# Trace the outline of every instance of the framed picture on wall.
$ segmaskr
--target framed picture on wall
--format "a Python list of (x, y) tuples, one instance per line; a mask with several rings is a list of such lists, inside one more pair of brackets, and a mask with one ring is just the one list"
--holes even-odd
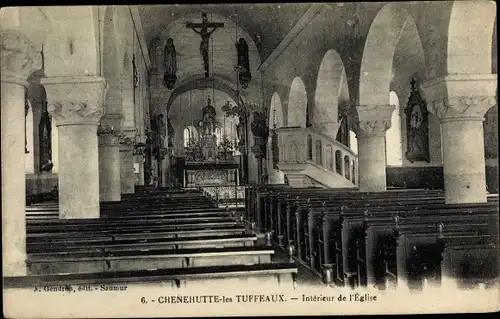
[(428, 115), (427, 107), (426, 103), (421, 96), (417, 87), (416, 86), (417, 82), (413, 77), (411, 83), (411, 93), (405, 110), (407, 127), (407, 150), (405, 154), (406, 158), (411, 162), (422, 161), (430, 162), (429, 152)]

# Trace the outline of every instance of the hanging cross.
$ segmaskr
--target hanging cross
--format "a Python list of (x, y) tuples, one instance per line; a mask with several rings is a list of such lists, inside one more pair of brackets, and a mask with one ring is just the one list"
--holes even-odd
[[(192, 29), (201, 36), (202, 40), (200, 44), (200, 53), (202, 56), (204, 64), (205, 76), (207, 79), (209, 76), (209, 61), (208, 57), (209, 47), (209, 41), (212, 34), (214, 32), (219, 28), (224, 27), (224, 23), (214, 23), (208, 22), (207, 15), (206, 13), (202, 13), (202, 23), (187, 23), (185, 27)], [(214, 28), (210, 31), (208, 31), (209, 28)]]

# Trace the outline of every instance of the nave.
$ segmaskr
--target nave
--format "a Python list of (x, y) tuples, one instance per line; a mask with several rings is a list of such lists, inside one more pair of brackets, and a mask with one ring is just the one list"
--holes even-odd
[(269, 185), (257, 187), (246, 187), (244, 207), (222, 206), (202, 189), (166, 189), (146, 187), (116, 203), (102, 203), (100, 219), (67, 220), (59, 219), (57, 202), (50, 201), (29, 205), (26, 210), (28, 276), (4, 278), (5, 288), (51, 285), (159, 284), (178, 289), (203, 284), (204, 280), (223, 280), (229, 284), (243, 280), (256, 281), (269, 287), (277, 286), (291, 288), (311, 285), (337, 287), (374, 287), (381, 290), (400, 288), (421, 289), (424, 285), (440, 286), (445, 279), (455, 280), (461, 288), (494, 287), (498, 284), (498, 195), (489, 195), (486, 203), (462, 204), (445, 204), (443, 190), (389, 190), (385, 192), (362, 192), (350, 189), (292, 188), (285, 185)]
[[(299, 300), (302, 289), (310, 287), (331, 295), (366, 293), (403, 299), (402, 290), (420, 297), (432, 288), (460, 293), (480, 290), (486, 296), (481, 303), (497, 297), (499, 280), (497, 47), (495, 2), (485, 0), (465, 1), (361, 2), (329, 3), (10, 7), (1, 9), (1, 104), (2, 246), (4, 290), (20, 314), (24, 291), (55, 310), (61, 295), (38, 293), (40, 287), (51, 289), (119, 287), (158, 289), (176, 295), (194, 291), (194, 295), (219, 282), (221, 292), (231, 288), (289, 291)], [(145, 305), (140, 297), (123, 303)], [(327, 309), (341, 311), (347, 308), (321, 304)]]

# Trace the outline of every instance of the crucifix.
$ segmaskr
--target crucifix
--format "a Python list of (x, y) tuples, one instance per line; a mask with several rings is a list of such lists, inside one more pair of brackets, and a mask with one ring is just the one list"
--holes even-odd
[[(224, 27), (224, 23), (216, 23), (208, 22), (207, 14), (202, 12), (202, 23), (187, 23), (185, 27), (190, 28), (201, 36), (202, 40), (200, 44), (200, 52), (202, 56), (204, 63), (205, 77), (208, 78), (209, 76), (209, 60), (208, 55), (209, 45), (209, 41), (212, 34), (214, 32), (220, 27)], [(208, 31), (209, 28), (214, 28), (210, 31)]]

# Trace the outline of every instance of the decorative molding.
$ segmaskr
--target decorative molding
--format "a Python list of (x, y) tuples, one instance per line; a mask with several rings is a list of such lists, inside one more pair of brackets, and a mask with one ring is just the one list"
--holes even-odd
[(349, 119), (352, 124), (352, 128), (359, 138), (369, 134), (373, 136), (380, 135), (385, 135), (385, 133), (391, 126), (391, 119), (395, 106), (393, 105), (359, 105), (349, 109), (348, 114)]
[(107, 125), (103, 126), (101, 124), (98, 128), (97, 133), (99, 142), (99, 146), (119, 146), (119, 141), (121, 134), (120, 130), (115, 130), (112, 125)]
[(131, 12), (132, 21), (134, 25), (139, 42), (142, 55), (145, 62), (148, 70), (151, 70), (152, 66), (152, 65), (149, 54), (146, 40), (142, 26), (142, 24), (140, 16), (138, 9), (136, 5), (130, 5), (129, 8), (130, 14)]
[(48, 104), (48, 110), (51, 115), (56, 121), (56, 126), (65, 125), (74, 125), (97, 124), (99, 122), (102, 115), (102, 109), (91, 108), (89, 101), (81, 101), (63, 100)]
[(317, 4), (313, 3), (294, 26), (280, 43), (267, 58), (258, 68), (257, 71), (265, 72), (269, 66), (273, 64), (278, 58), (287, 48), (292, 42), (303, 30), (313, 19), (320, 11), (323, 8), (324, 4)]
[(105, 79), (101, 77), (54, 77), (50, 78), (42, 78), (41, 83), (45, 88), (49, 104), (48, 111), (56, 120), (56, 126), (67, 125), (99, 125), (103, 112), (103, 102), (107, 91), (107, 87)]
[(359, 120), (353, 127), (356, 134), (358, 138), (366, 136), (379, 136), (377, 135), (385, 136), (385, 132), (391, 127), (391, 120)]
[(121, 146), (121, 150), (119, 151), (133, 151), (134, 144), (135, 144), (133, 139), (124, 135), (125, 134), (121, 134), (119, 137), (119, 142)]
[(28, 37), (19, 31), (15, 30), (3, 29), (0, 34), (1, 44), (0, 58), (2, 78), (2, 82), (12, 82), (25, 85), (25, 83), (13, 78), (19, 78), (25, 81), (31, 73), (41, 66), (41, 57), (38, 51)]
[(423, 85), (422, 88), (426, 96), (428, 111), (439, 117), (441, 121), (456, 120), (482, 120), (485, 114), (490, 108), (496, 104), (497, 78), (497, 74), (454, 74), (440, 77), (426, 81)]
[(496, 99), (493, 97), (456, 97), (452, 98), (445, 98), (434, 101), (428, 105), (428, 111), (439, 117), (442, 122), (456, 120), (484, 120), (484, 116), (488, 110), (496, 104)]

